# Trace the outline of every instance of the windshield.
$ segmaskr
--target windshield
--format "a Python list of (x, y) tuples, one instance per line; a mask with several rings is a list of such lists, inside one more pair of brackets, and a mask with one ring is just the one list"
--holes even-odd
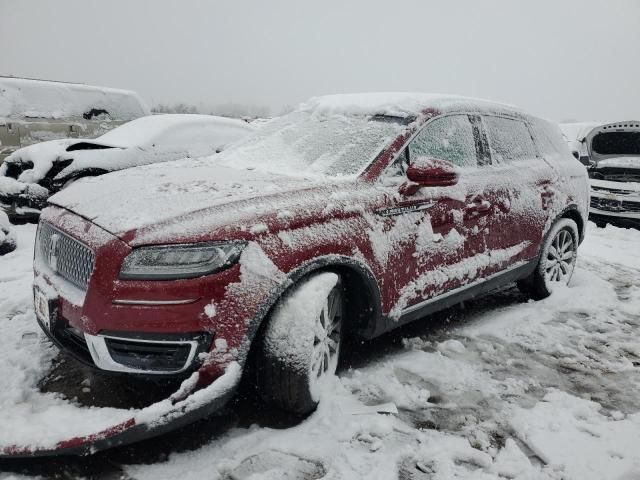
[(334, 176), (345, 176), (358, 174), (388, 145), (401, 133), (405, 130), (409, 119), (389, 116), (360, 117), (339, 115), (323, 116), (309, 112), (297, 111), (271, 121), (246, 140), (216, 156), (215, 160), (232, 167), (253, 168), (286, 174), (307, 173)]
[(608, 132), (606, 133), (600, 133), (595, 136), (592, 141), (592, 150), (599, 155), (617, 155), (621, 156), (634, 155), (640, 155), (640, 132)]
[(150, 144), (162, 134), (166, 132), (171, 125), (160, 115), (154, 115), (139, 118), (121, 125), (97, 138), (100, 143), (121, 147), (127, 147), (144, 146)]

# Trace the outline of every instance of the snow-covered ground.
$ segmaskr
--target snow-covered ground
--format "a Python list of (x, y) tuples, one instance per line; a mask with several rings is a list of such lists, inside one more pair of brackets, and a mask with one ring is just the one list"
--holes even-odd
[[(170, 455), (153, 455), (107, 452), (84, 464), (88, 472), (142, 479), (396, 479), (597, 479), (628, 480), (640, 478), (640, 301), (640, 231), (614, 228), (598, 229), (590, 223), (571, 286), (540, 302), (528, 301), (513, 288), (448, 311), (361, 346), (350, 358), (351, 367), (325, 388), (318, 412), (288, 428), (255, 412), (225, 413), (214, 429), (211, 422), (147, 443), (143, 449), (158, 449)], [(19, 425), (10, 419), (21, 415), (39, 419), (10, 433), (20, 440), (54, 428), (61, 418), (85, 428), (88, 417), (97, 425), (111, 410), (83, 407), (82, 393), (99, 392), (101, 387), (70, 363), (56, 360), (56, 352), (37, 329), (31, 303), (31, 252), (35, 230), (34, 226), (17, 226), (18, 250), (0, 259), (0, 438), (9, 434), (4, 425)], [(67, 471), (66, 476), (77, 474), (80, 460), (68, 459), (55, 462), (0, 463), (0, 479), (10, 478), (13, 473), (28, 474)], [(75, 375), (76, 391), (50, 387), (66, 375)], [(199, 440), (184, 448), (176, 439), (191, 435)], [(397, 413), (377, 413), (389, 409), (389, 402), (397, 406)]]

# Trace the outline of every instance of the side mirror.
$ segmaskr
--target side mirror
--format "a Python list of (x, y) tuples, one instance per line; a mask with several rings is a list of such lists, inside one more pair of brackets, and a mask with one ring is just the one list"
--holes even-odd
[(446, 161), (434, 158), (422, 157), (417, 157), (407, 169), (406, 174), (408, 181), (404, 184), (402, 193), (408, 195), (412, 195), (421, 187), (440, 187), (451, 186), (457, 184), (459, 176), (458, 171), (454, 165)]

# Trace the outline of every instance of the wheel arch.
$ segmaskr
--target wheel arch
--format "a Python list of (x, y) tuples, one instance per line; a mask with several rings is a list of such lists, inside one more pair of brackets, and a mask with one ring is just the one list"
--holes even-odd
[(381, 309), (381, 298), (378, 284), (373, 274), (365, 264), (351, 257), (338, 255), (330, 255), (316, 258), (305, 263), (287, 274), (287, 278), (272, 290), (268, 298), (263, 304), (258, 314), (254, 317), (247, 335), (245, 353), (249, 365), (253, 362), (249, 359), (255, 354), (260, 342), (261, 336), (273, 309), (281, 298), (294, 286), (310, 275), (325, 271), (331, 271), (339, 274), (345, 286), (348, 312), (351, 319), (347, 324), (347, 334), (352, 337), (366, 339), (373, 337), (378, 330), (382, 320)]
[(586, 223), (579, 211), (577, 205), (570, 205), (555, 219), (554, 224), (561, 218), (567, 218), (573, 220), (576, 224), (578, 228), (579, 238), (579, 242), (582, 243), (585, 235), (585, 229)]

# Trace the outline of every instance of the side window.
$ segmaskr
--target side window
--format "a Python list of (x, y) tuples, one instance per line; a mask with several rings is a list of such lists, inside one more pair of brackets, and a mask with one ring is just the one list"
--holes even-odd
[(537, 150), (526, 122), (519, 120), (502, 117), (484, 116), (483, 120), (486, 128), (491, 155), (494, 164), (508, 163), (514, 161), (535, 159), (537, 156)]
[(198, 131), (199, 126), (183, 125), (179, 125), (164, 130), (153, 139), (152, 145), (161, 150), (178, 151), (186, 150), (190, 143), (195, 143), (193, 132), (194, 130)]
[(472, 125), (467, 115), (453, 115), (436, 119), (427, 125), (413, 140), (408, 147), (410, 162), (417, 157), (424, 156), (448, 161), (455, 165), (462, 167), (478, 165), (477, 159), (476, 148)]

